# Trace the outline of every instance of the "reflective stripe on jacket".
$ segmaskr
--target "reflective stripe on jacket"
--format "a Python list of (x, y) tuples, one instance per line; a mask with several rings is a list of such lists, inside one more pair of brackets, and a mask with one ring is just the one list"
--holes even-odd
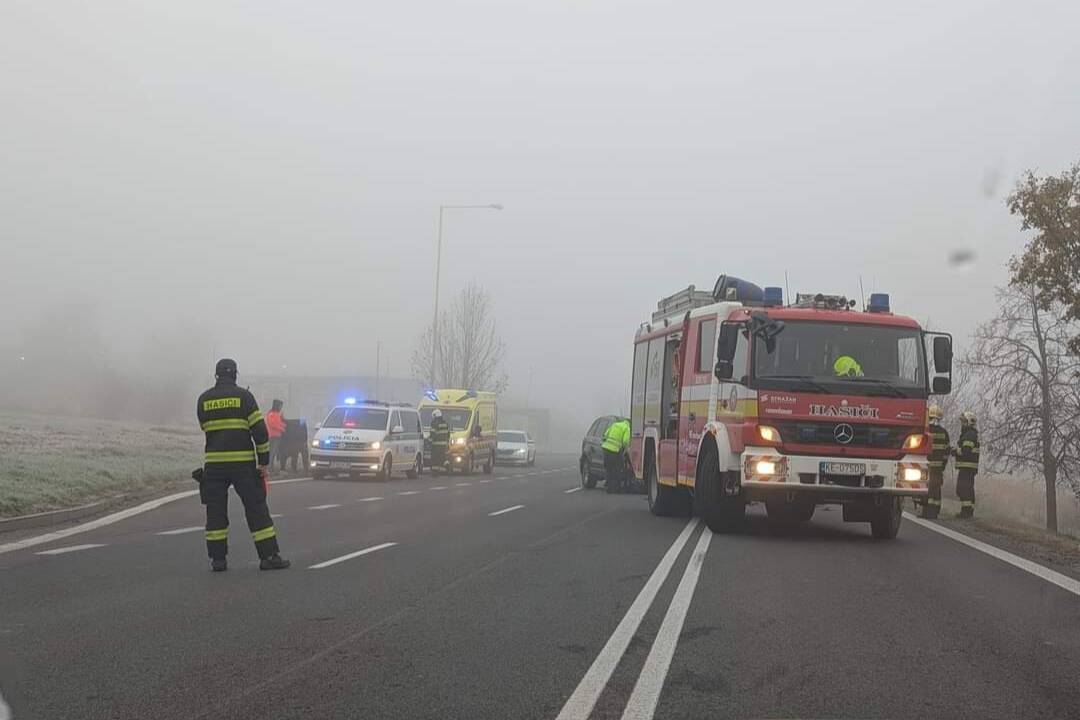
[(978, 470), (979, 464), (980, 448), (977, 429), (973, 426), (962, 427), (956, 451), (957, 461), (955, 465), (957, 469), (967, 469)]
[(197, 415), (201, 428), (205, 434), (205, 446), (204, 463), (222, 468), (249, 465), (253, 467), (257, 461), (259, 465), (269, 465), (269, 437), (266, 424), (254, 398), (248, 390), (238, 387), (235, 382), (227, 379), (219, 379), (215, 386), (202, 393), (197, 400)]

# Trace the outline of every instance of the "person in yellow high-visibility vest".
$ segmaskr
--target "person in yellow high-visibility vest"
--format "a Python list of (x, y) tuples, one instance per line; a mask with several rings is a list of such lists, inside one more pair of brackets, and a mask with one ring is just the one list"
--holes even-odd
[(604, 453), (605, 483), (606, 492), (612, 493), (620, 491), (625, 483), (625, 454), (630, 444), (630, 422), (626, 419), (618, 419), (609, 426), (605, 432), (601, 447)]

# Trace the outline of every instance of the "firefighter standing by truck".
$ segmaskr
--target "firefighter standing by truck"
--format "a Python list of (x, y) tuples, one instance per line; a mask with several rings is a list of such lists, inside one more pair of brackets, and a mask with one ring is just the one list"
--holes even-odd
[(975, 489), (974, 484), (979, 465), (980, 448), (975, 413), (971, 411), (965, 411), (961, 416), (961, 431), (955, 451), (957, 472), (956, 491), (961, 503), (961, 509), (958, 517), (964, 519), (972, 518), (974, 514), (975, 502)]
[(430, 466), (438, 468), (442, 468), (447, 461), (447, 450), (449, 445), (450, 433), (449, 425), (443, 417), (441, 411), (437, 408), (433, 411), (430, 426), (429, 440), (431, 449), (430, 454)]
[(206, 437), (204, 467), (194, 475), (200, 486), (200, 498), (206, 507), (205, 538), (212, 571), (219, 572), (227, 569), (229, 523), (228, 510), (228, 487), (232, 485), (243, 503), (248, 526), (259, 556), (261, 571), (289, 568), (290, 562), (280, 557), (275, 529), (266, 500), (270, 448), (266, 424), (253, 396), (248, 390), (237, 386), (237, 364), (232, 359), (222, 359), (215, 365), (216, 384), (198, 397), (197, 416)]
[(932, 446), (928, 459), (929, 469), (928, 496), (923, 507), (922, 517), (928, 519), (935, 519), (939, 516), (941, 505), (941, 494), (944, 478), (944, 473), (951, 450), (949, 434), (941, 423), (942, 413), (941, 407), (935, 404), (930, 406), (928, 410), (929, 424)]
[(601, 447), (604, 453), (605, 487), (607, 492), (612, 493), (620, 491), (624, 483), (626, 466), (625, 453), (630, 444), (630, 422), (624, 418), (617, 420), (610, 425), (605, 432)]

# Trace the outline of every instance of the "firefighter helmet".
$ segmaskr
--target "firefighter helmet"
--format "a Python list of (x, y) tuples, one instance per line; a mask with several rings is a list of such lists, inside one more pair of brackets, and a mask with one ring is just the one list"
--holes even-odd
[(854, 377), (863, 375), (861, 367), (857, 361), (852, 357), (848, 355), (838, 357), (834, 364), (834, 372), (836, 376), (850, 376)]
[(928, 416), (930, 420), (939, 420), (942, 418), (943, 414), (941, 407), (937, 404), (931, 404), (928, 409)]
[(975, 425), (977, 420), (976, 415), (973, 411), (967, 410), (961, 414), (961, 423), (965, 425)]

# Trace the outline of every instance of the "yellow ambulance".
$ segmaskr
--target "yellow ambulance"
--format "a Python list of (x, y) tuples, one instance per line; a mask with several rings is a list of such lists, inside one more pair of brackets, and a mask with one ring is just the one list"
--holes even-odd
[[(418, 405), (425, 440), (429, 435), (432, 414), (437, 407), (450, 428), (450, 442), (447, 453), (447, 462), (450, 469), (470, 474), (479, 466), (489, 475), (494, 469), (497, 440), (497, 407), (495, 392), (455, 389), (426, 390)], [(430, 444), (425, 441), (424, 462), (430, 466)]]

